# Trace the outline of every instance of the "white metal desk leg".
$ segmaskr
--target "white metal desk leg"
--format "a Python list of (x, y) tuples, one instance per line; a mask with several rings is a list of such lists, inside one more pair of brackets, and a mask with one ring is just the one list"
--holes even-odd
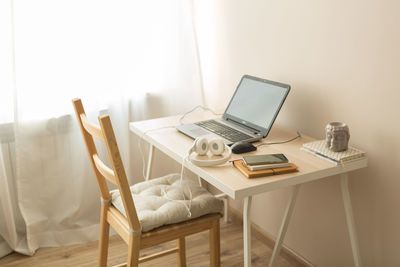
[(292, 190), (292, 192), (288, 203), (286, 209), (284, 216), (278, 236), (276, 240), (274, 248), (271, 259), (269, 265), (269, 267), (271, 267), (275, 266), (276, 260), (279, 254), (289, 223), (295, 204), (300, 185), (295, 185)]
[(151, 143), (150, 145), (148, 158), (146, 174), (145, 180), (148, 181), (150, 177), (151, 173), (152, 164), (153, 158), (154, 147)]
[(341, 174), (341, 180), (342, 196), (343, 198), (346, 217), (348, 229), (349, 232), (352, 251), (353, 252), (354, 264), (356, 267), (360, 267), (361, 265), (361, 261), (358, 244), (353, 214), (351, 203), (350, 195), (348, 187), (348, 173), (343, 173), (345, 174)]
[(229, 219), (229, 198), (228, 196), (223, 199), (224, 203), (224, 222), (227, 223), (228, 223)]
[(252, 196), (249, 196), (244, 199), (243, 224), (243, 231), (244, 251), (244, 267), (250, 267), (251, 265), (251, 228), (250, 213), (252, 198)]
[(201, 187), (204, 187), (204, 184), (202, 178), (200, 176), (196, 176), (198, 177), (198, 182)]

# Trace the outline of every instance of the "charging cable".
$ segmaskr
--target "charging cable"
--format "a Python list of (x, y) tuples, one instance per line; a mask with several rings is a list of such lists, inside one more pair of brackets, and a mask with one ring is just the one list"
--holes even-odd
[[(192, 215), (191, 210), (193, 195), (190, 186), (186, 184), (189, 194), (188, 205), (186, 202), (187, 200), (184, 193), (184, 186), (183, 182), (184, 168), (185, 161), (189, 159), (191, 148), (188, 151), (186, 156), (182, 159), (180, 175), (180, 179), (179, 188), (182, 192), (183, 200), (179, 200), (173, 199), (168, 197), (167, 192), (165, 188), (163, 188), (163, 197), (170, 201), (182, 203), (186, 209), (188, 213), (189, 219)], [(203, 110), (212, 112), (215, 115), (220, 115), (215, 112), (209, 108), (199, 105), (184, 113), (179, 119), (179, 123), (183, 125), (183, 120), (186, 116), (194, 111), (199, 108), (202, 108)], [(141, 144), (142, 139), (139, 135), (138, 144), (139, 150), (141, 155), (142, 163), (142, 172), (144, 181), (146, 176), (145, 171), (145, 164), (146, 166), (143, 150)], [(174, 128), (177, 126), (165, 126), (145, 131), (143, 134), (144, 135), (152, 131), (156, 131), (162, 129), (170, 128)]]
[(194, 111), (199, 108), (203, 109), (205, 111), (210, 111), (212, 114), (217, 115), (222, 115), (215, 112), (215, 111), (207, 107), (200, 105), (199, 105), (197, 106), (183, 114), (180, 118), (179, 121), (180, 125), (184, 124), (183, 123), (182, 121), (186, 116)]
[[(186, 112), (179, 118), (179, 124), (182, 125), (183, 123), (183, 119), (189, 114), (193, 112), (197, 109), (200, 108), (204, 110), (205, 111), (210, 111), (212, 114), (217, 115), (222, 115), (215, 112), (215, 111), (207, 107), (200, 105), (198, 105)], [(142, 171), (143, 179), (145, 180), (146, 175), (145, 174), (145, 160), (143, 150), (141, 144), (141, 139), (142, 139), (139, 135), (138, 144), (139, 150), (141, 155), (142, 163)], [(144, 132), (142, 135), (144, 135), (150, 132), (155, 131), (162, 129), (169, 128), (174, 128), (177, 126), (175, 125), (171, 125), (173, 126), (168, 126), (160, 127), (155, 129), (151, 129)], [(182, 176), (184, 167), (184, 159), (182, 162), (181, 178), (182, 180)]]
[(284, 141), (276, 142), (271, 142), (261, 143), (257, 145), (255, 146), (258, 147), (266, 145), (282, 144), (287, 143), (293, 141), (301, 137), (301, 134), (298, 130), (297, 132), (297, 136), (288, 140)]
[[(189, 192), (189, 204), (186, 203), (187, 200), (184, 193), (183, 175), (184, 173), (184, 164), (187, 159), (188, 159), (190, 151), (182, 160), (180, 175), (179, 190), (180, 188), (183, 198), (183, 200), (178, 200), (170, 198), (168, 196), (167, 192), (165, 188), (162, 189), (163, 195), (164, 198), (170, 201), (177, 202), (183, 204), (188, 213), (188, 215), (189, 219), (192, 215), (191, 212), (192, 198), (193, 200), (192, 192), (189, 185), (186, 185), (187, 188)], [(138, 143), (139, 148), (142, 160), (143, 167), (142, 168), (142, 173), (144, 180), (145, 178), (145, 163), (144, 154), (141, 145), (141, 138), (139, 138)], [(173, 128), (176, 126), (164, 126), (166, 127), (162, 127), (155, 129), (149, 130), (143, 133), (145, 134), (151, 131), (153, 131), (166, 128)]]

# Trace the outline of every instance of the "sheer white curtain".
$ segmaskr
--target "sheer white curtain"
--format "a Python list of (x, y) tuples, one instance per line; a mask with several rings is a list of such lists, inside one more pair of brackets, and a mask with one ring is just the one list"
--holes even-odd
[(113, 122), (126, 169), (138, 152), (129, 151), (129, 139), (128, 122), (157, 115), (166, 115), (185, 111), (201, 103), (202, 95), (191, 13), (191, 2), (183, 0), (11, 0), (0, 2), (0, 174), (0, 257), (14, 250), (31, 256), (38, 247), (65, 245), (98, 239), (99, 194), (76, 121), (73, 115), (71, 98), (81, 97), (91, 120), (96, 120), (98, 114), (94, 110), (107, 110)]

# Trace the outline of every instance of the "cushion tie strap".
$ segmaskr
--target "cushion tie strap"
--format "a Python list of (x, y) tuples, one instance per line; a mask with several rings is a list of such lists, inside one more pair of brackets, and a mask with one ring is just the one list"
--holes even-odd
[(143, 229), (141, 229), (138, 231), (132, 230), (134, 229), (129, 228), (129, 235), (135, 237), (137, 237), (141, 235), (141, 230)]
[[(141, 229), (138, 231), (132, 230), (134, 229), (129, 228), (129, 235), (134, 236), (132, 237), (137, 237), (141, 235), (142, 229)], [(112, 200), (111, 198), (107, 200), (106, 200), (101, 197), (100, 200), (101, 198), (101, 205), (104, 206), (109, 206), (111, 204)]]
[(106, 200), (102, 198), (100, 198), (101, 200), (101, 205), (104, 206), (109, 206), (111, 204), (112, 200), (111, 198)]

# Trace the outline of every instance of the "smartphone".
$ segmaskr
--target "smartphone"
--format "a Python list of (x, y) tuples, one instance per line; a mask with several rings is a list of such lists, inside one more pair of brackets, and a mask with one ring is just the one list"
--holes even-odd
[(284, 154), (262, 154), (264, 155), (260, 155), (244, 156), (243, 159), (244, 163), (249, 166), (262, 165), (273, 164), (284, 163), (288, 163), (288, 160)]

